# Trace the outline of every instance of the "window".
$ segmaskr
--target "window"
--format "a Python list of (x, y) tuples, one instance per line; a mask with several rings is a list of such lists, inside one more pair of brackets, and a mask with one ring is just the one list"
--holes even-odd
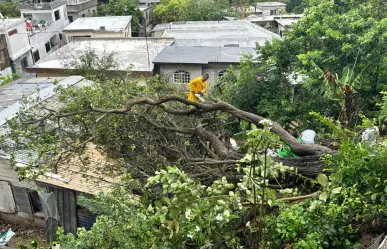
[(226, 70), (223, 70), (218, 73), (218, 78), (223, 79), (226, 73)]
[(63, 38), (63, 36), (60, 32), (59, 37), (59, 39), (62, 40)]
[(33, 57), (34, 63), (35, 63), (40, 60), (40, 55), (38, 50), (33, 53)]
[(85, 14), (82, 14), (82, 17), (85, 17)]
[(11, 36), (18, 33), (17, 30), (18, 29), (14, 29), (8, 32), (8, 36)]
[(48, 42), (45, 44), (46, 52), (49, 52), (51, 49), (50, 42)]
[(54, 12), (55, 20), (59, 20), (60, 18), (60, 14), (59, 10), (57, 10)]
[(188, 83), (190, 80), (190, 74), (187, 72), (183, 70), (178, 70), (180, 71), (176, 71), (173, 76), (173, 82), (176, 83)]
[(270, 10), (270, 15), (276, 15), (277, 14), (277, 10)]
[(73, 22), (73, 16), (68, 16), (68, 20), (69, 18), (70, 23)]

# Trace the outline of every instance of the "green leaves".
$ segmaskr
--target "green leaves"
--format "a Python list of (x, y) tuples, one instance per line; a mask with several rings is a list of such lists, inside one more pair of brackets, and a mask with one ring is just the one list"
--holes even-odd
[(324, 188), (326, 188), (328, 186), (329, 182), (328, 177), (324, 174), (320, 174), (322, 173), (318, 174), (317, 179), (318, 183)]

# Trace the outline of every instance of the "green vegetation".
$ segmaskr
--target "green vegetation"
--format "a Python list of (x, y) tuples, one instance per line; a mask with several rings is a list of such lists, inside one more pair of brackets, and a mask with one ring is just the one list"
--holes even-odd
[(1, 2), (0, 3), (0, 13), (5, 17), (12, 18), (16, 18), (14, 17), (20, 18), (21, 16), (21, 14), (17, 7), (19, 3), (17, 2), (13, 2), (10, 0), (6, 0)]
[(143, 20), (143, 14), (138, 7), (138, 1), (132, 0), (110, 0), (108, 4), (102, 4), (98, 5), (97, 10), (97, 11), (94, 16), (126, 16), (131, 15), (132, 17), (132, 22), (131, 20), (132, 28), (132, 35), (135, 36), (139, 36), (140, 27), (141, 27)]

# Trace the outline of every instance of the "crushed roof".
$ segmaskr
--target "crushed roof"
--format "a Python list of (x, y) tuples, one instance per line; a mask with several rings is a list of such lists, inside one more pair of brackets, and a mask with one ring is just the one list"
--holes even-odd
[(186, 47), (172, 46), (170, 47), (165, 47), (161, 53), (153, 60), (153, 63), (172, 63), (191, 64), (195, 64), (222, 63), (239, 63), (241, 57), (244, 53), (256, 55), (256, 51), (252, 48), (248, 47)]
[(273, 38), (281, 39), (280, 36), (259, 26), (244, 20), (237, 20), (233, 21), (198, 21), (176, 22), (167, 25), (155, 27), (157, 31), (165, 27), (163, 37), (170, 37), (175, 38), (176, 41), (175, 46), (210, 46), (221, 47), (228, 44), (242, 42), (239, 46), (250, 47), (255, 47), (257, 42), (262, 45)]
[(62, 80), (66, 78), (53, 78), (39, 77), (41, 78), (21, 79), (17, 80), (9, 84), (0, 87), (0, 126), (2, 125), (18, 111), (20, 107), (19, 101), (26, 97), (30, 97), (39, 95), (44, 96), (46, 91), (51, 93), (54, 82)]
[[(103, 17), (89, 17), (79, 18), (63, 29), (65, 32), (74, 31), (83, 31), (90, 30), (94, 31), (111, 32), (120, 32), (124, 30), (130, 23), (132, 16), (107, 16)], [(105, 29), (101, 29), (102, 26)]]
[[(88, 145), (86, 151), (90, 163), (88, 168), (83, 167), (80, 159), (76, 157), (72, 157), (69, 161), (64, 160), (58, 166), (58, 171), (56, 175), (50, 172), (38, 177), (37, 182), (48, 184), (90, 194), (96, 194), (100, 192), (108, 191), (113, 184), (118, 182), (118, 176), (117, 172), (108, 172), (104, 170), (104, 166), (109, 165), (113, 165), (114, 161), (109, 160), (107, 156), (97, 150), (95, 145)], [(27, 80), (22, 80), (12, 83), (0, 88), (1, 93), (7, 90), (14, 90), (19, 84), (24, 86), (21, 90), (26, 98), (31, 101), (38, 100), (39, 103), (48, 100), (56, 95), (54, 90), (58, 86), (64, 87), (90, 85), (91, 82), (80, 76), (69, 76), (71, 77), (49, 78), (40, 77)], [(5, 121), (15, 116), (22, 106), (19, 100), (8, 102), (7, 107), (0, 111), (0, 135), (5, 135), (10, 129), (5, 125)], [(36, 152), (25, 150), (18, 150), (15, 155), (16, 167), (23, 167), (32, 160), (37, 160), (37, 156)], [(9, 155), (0, 149), (0, 158), (10, 159)], [(12, 143), (12, 141), (6, 141), (6, 143)], [(42, 90), (37, 91), (37, 87)]]
[[(71, 76), (64, 78), (35, 78), (25, 81), (18, 81), (14, 83), (8, 84), (4, 86), (0, 89), (3, 93), (10, 94), (9, 96), (13, 96), (13, 92), (6, 92), (9, 90), (13, 91), (19, 86), (25, 89), (21, 90), (24, 91), (22, 95), (18, 94), (15, 94), (15, 100), (9, 100), (4, 109), (0, 110), (0, 136), (5, 134), (10, 130), (6, 124), (7, 120), (12, 119), (19, 111), (22, 107), (21, 99), (20, 96), (25, 97), (29, 101), (33, 102), (34, 101), (42, 102), (55, 95), (55, 89), (57, 86), (68, 87), (77, 84), (81, 84), (86, 81), (83, 77), (79, 76)], [(26, 164), (30, 163), (30, 159), (35, 160), (37, 159), (37, 155), (27, 150), (18, 150), (15, 156), (15, 161), (22, 164)], [(4, 158), (9, 159), (9, 155), (0, 149), (0, 156)], [(13, 144), (13, 141), (5, 141), (5, 143)], [(55, 85), (54, 82), (59, 82)]]
[(61, 187), (80, 192), (94, 195), (100, 192), (108, 192), (115, 183), (118, 183), (119, 177), (117, 172), (109, 172), (105, 169), (114, 165), (114, 161), (108, 159), (106, 155), (98, 150), (94, 144), (89, 144), (85, 150), (85, 153), (88, 158), (88, 164), (84, 166), (80, 158), (74, 157), (67, 161), (62, 161), (58, 166), (58, 170), (56, 174), (46, 174), (38, 177), (37, 182)]
[[(38, 62), (37, 64), (28, 69), (32, 72), (36, 69), (70, 69), (71, 62), (78, 59), (90, 49), (93, 49), (99, 56), (106, 55), (113, 52), (117, 67), (111, 70), (118, 71), (128, 71), (151, 72), (154, 66), (151, 62), (164, 47), (169, 46), (173, 43), (173, 39), (167, 38), (96, 38), (85, 38), (81, 39), (74, 39), (73, 41), (57, 50)], [(148, 55), (147, 51), (149, 51), (149, 57), (150, 63), (148, 63)]]

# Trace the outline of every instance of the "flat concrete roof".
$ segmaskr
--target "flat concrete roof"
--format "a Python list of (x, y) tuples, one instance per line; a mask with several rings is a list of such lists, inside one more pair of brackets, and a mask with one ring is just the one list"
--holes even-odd
[(14, 18), (10, 19), (0, 19), (0, 27), (1, 31), (2, 29), (6, 29), (10, 27), (24, 22), (24, 20), (20, 18)]
[[(57, 50), (38, 62), (37, 64), (27, 69), (30, 72), (44, 72), (44, 70), (54, 69), (65, 70), (71, 69), (72, 62), (79, 59), (81, 56), (91, 49), (94, 50), (97, 55), (101, 56), (109, 54), (113, 52), (114, 59), (117, 65), (118, 66), (111, 71), (117, 71), (152, 72), (153, 68), (152, 60), (161, 52), (164, 47), (169, 46), (173, 43), (173, 39), (167, 38), (147, 38), (147, 42), (145, 38), (75, 38), (73, 41)], [(149, 58), (150, 62), (148, 65), (148, 56), (147, 49), (149, 52)]]
[(250, 15), (244, 19), (247, 21), (252, 22), (265, 22), (277, 20), (284, 19), (291, 19), (298, 20), (302, 18), (303, 16), (303, 14), (287, 14), (275, 15), (263, 16), (259, 16), (252, 14), (254, 15)]
[(239, 63), (241, 57), (244, 53), (248, 54), (252, 54), (256, 55), (255, 49), (248, 47), (196, 47), (172, 46), (170, 47), (165, 47), (161, 53), (153, 60), (153, 63), (167, 63), (190, 64), (197, 64), (220, 63)]
[(284, 26), (284, 27), (289, 26), (293, 24), (298, 22), (300, 18), (286, 18), (282, 19), (275, 19), (275, 20), (279, 25)]
[[(97, 31), (106, 32), (104, 31), (113, 32), (120, 32), (124, 30), (130, 23), (132, 16), (109, 16), (105, 17), (89, 17), (79, 18), (63, 29), (65, 32), (72, 31)], [(101, 29), (102, 26), (105, 29)]]
[[(166, 28), (162, 37), (170, 37), (176, 39), (175, 46), (207, 46), (222, 47), (228, 44), (237, 44), (241, 47), (255, 47), (257, 42), (262, 45), (273, 38), (282, 39), (279, 35), (244, 20), (236, 20), (232, 21), (200, 21), (180, 22), (172, 23), (168, 26), (162, 26)], [(243, 44), (237, 43), (244, 40)]]
[(277, 2), (260, 2), (255, 4), (257, 5), (255, 6), (269, 7), (286, 6), (286, 4), (285, 3)]

